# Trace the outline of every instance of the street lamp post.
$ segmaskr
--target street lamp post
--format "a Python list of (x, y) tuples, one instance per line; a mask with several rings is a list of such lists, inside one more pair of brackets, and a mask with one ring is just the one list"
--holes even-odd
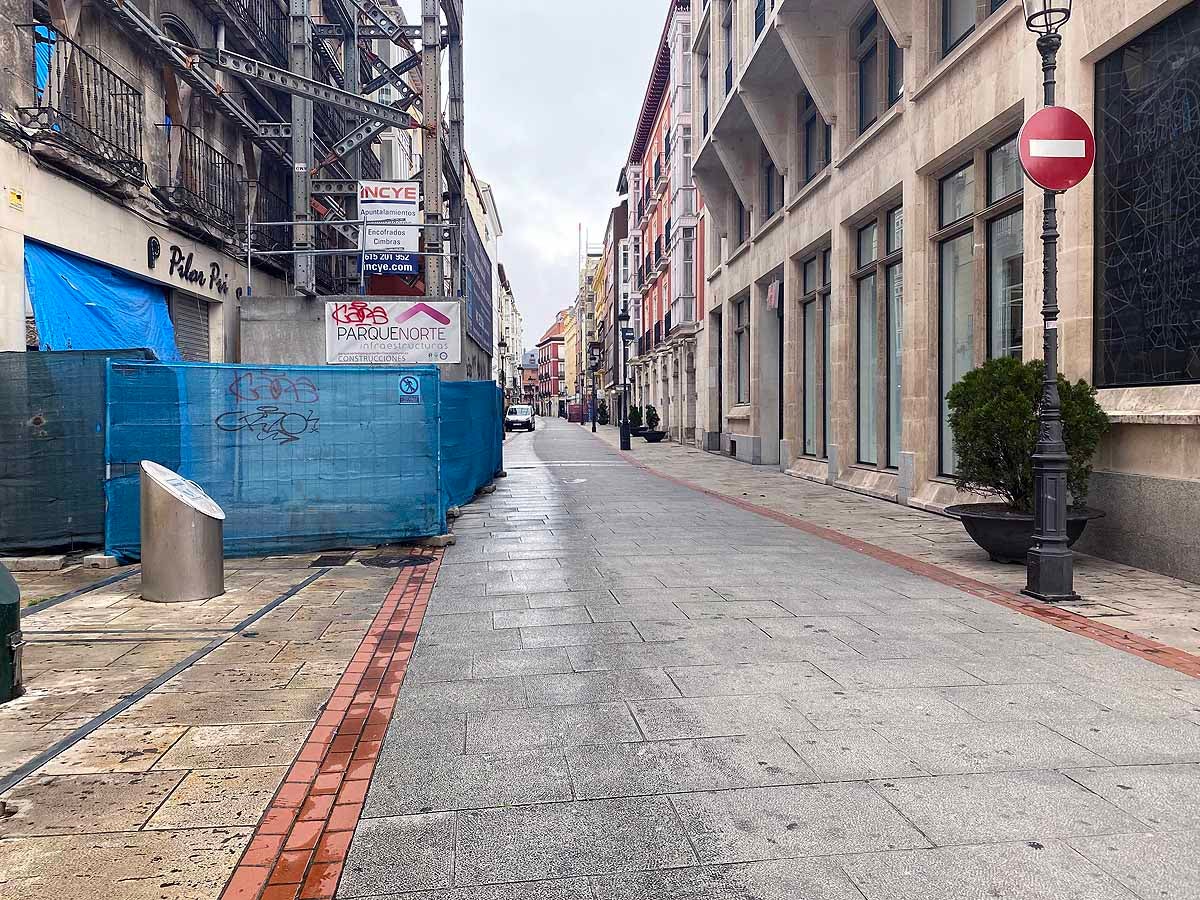
[[(1067, 479), (1069, 460), (1065, 444), (1058, 381), (1058, 354), (1057, 255), (1058, 233), (1055, 191), (1045, 189), (1042, 237), (1044, 248), (1043, 280), (1044, 358), (1043, 396), (1039, 417), (1039, 436), (1033, 458), (1035, 487), (1034, 546), (1028, 553), (1026, 594), (1049, 603), (1079, 599), (1073, 588), (1073, 559), (1067, 537)], [(1037, 35), (1037, 48), (1041, 57), (1045, 106), (1054, 107), (1056, 58), (1062, 40), (1058, 30), (1071, 18), (1071, 0), (1024, 0), (1027, 28)]]
[(620, 343), (620, 374), (622, 386), (620, 418), (620, 449), (624, 451), (631, 451), (631, 438), (628, 419), (629, 405), (629, 389), (627, 367), (628, 336), (627, 331), (630, 320), (630, 315), (627, 305), (623, 305), (617, 317)]

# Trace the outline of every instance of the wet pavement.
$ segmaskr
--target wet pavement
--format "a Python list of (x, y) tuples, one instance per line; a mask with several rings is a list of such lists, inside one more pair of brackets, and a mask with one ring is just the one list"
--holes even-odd
[(541, 418), (537, 433), (510, 437), (504, 454), (508, 476), (494, 493), (465, 508), (439, 573), (337, 892), (341, 898), (415, 896), (461, 900), (731, 898), (846, 900), (1018, 898), (1022, 900), (1184, 900), (1200, 893), (1200, 682), (1186, 675), (632, 467), (581, 427)]

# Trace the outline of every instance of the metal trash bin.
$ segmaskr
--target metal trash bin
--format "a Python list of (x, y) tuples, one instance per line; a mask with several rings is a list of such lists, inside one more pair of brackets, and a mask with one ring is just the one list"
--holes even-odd
[(225, 517), (223, 510), (197, 485), (165, 467), (150, 461), (142, 461), (140, 482), (141, 578), (143, 599), (155, 602), (182, 602), (207, 599), (224, 594), (223, 524)]
[(24, 645), (20, 624), (20, 590), (15, 580), (4, 566), (0, 564), (0, 704), (20, 697), (24, 692), (22, 681), (22, 653)]

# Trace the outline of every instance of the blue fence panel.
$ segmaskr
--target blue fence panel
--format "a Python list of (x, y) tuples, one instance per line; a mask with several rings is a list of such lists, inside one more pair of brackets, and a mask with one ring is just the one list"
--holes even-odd
[(503, 417), (503, 395), (495, 382), (471, 382), (443, 382), (441, 386), (442, 418), (442, 489), (447, 507), (460, 506), (470, 501), (478, 489), (491, 482), (502, 466)]
[(379, 544), (445, 532), (445, 506), (439, 483), (439, 376), (435, 367), (392, 369), (349, 367), (268, 367), (197, 364), (132, 364), (113, 361), (108, 368), (108, 409), (106, 546), (110, 552), (132, 560), (140, 555), (139, 463), (145, 458), (161, 463), (201, 485), (227, 513), (224, 536), (227, 556), (243, 556)]

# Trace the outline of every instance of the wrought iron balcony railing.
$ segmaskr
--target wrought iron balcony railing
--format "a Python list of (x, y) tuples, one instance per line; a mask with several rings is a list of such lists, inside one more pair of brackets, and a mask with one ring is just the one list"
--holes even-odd
[(36, 130), (38, 139), (61, 145), (88, 161), (132, 182), (141, 183), (145, 180), (142, 138), (144, 102), (142, 93), (77, 44), (44, 25), (26, 25), (34, 50), (35, 105), (16, 108), (22, 126)]
[(287, 62), (287, 18), (275, 0), (230, 0), (230, 7), (240, 15), (240, 21), (250, 33), (260, 40), (277, 62)]
[(238, 222), (245, 220), (244, 187), (238, 165), (192, 130), (181, 125), (164, 125), (163, 130), (168, 143), (168, 173), (166, 183), (160, 186), (173, 206), (230, 231), (234, 230)]

